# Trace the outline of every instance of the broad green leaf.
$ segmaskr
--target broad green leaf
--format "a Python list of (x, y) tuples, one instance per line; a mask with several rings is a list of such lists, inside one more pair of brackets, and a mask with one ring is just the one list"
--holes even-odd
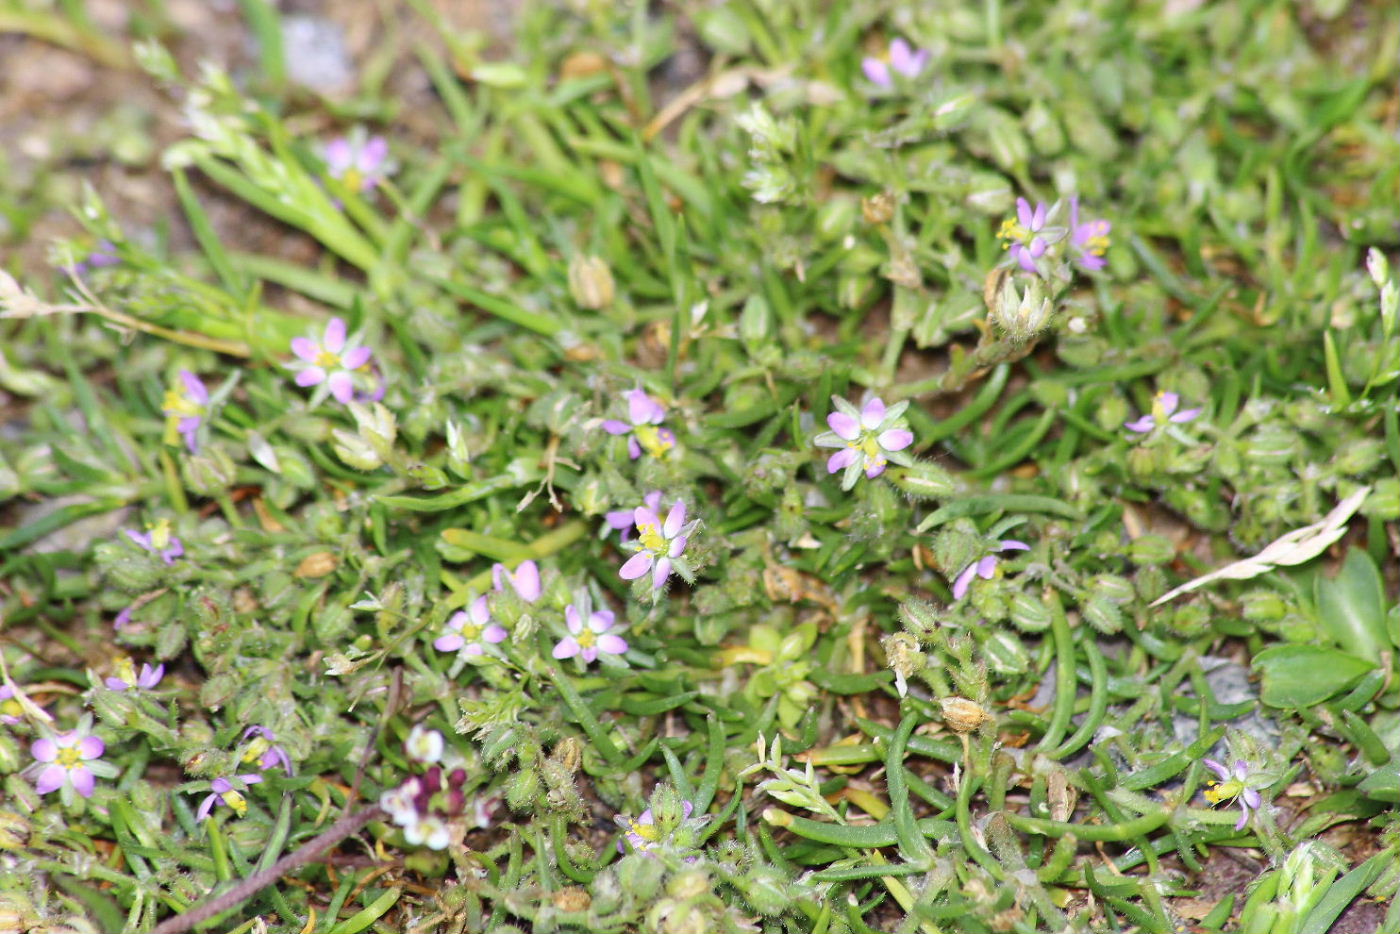
[(1349, 688), (1376, 666), (1365, 660), (1333, 648), (1303, 645), (1282, 645), (1265, 650), (1255, 657), (1254, 666), (1262, 675), (1262, 701), (1270, 706), (1284, 708), (1300, 708), (1313, 706)]
[(1352, 654), (1380, 664), (1382, 652), (1387, 646), (1385, 597), (1381, 577), (1373, 561), (1365, 551), (1353, 548), (1349, 552), (1340, 572), (1332, 579), (1318, 577), (1315, 582), (1315, 598), (1320, 621), (1340, 646)]

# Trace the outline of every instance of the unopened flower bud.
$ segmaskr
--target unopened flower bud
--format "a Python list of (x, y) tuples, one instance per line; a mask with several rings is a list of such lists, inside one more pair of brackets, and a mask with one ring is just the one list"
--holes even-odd
[(613, 303), (615, 292), (614, 279), (606, 262), (597, 256), (576, 254), (570, 262), (568, 273), (570, 293), (576, 303), (583, 308), (593, 310), (605, 309)]
[(357, 434), (336, 428), (332, 433), (333, 440), (332, 447), (338, 457), (349, 466), (364, 471), (376, 470), (383, 465), (383, 460), (371, 445)]
[(960, 733), (971, 732), (994, 718), (980, 705), (968, 699), (956, 696), (940, 699), (940, 705), (944, 721), (953, 730)]
[(1009, 339), (1018, 343), (1026, 342), (1037, 336), (1048, 327), (1054, 307), (1052, 301), (1045, 294), (1040, 278), (1032, 278), (1027, 282), (1024, 294), (1018, 292), (1014, 279), (1009, 276), (1003, 279), (993, 315), (993, 323), (1002, 330)]

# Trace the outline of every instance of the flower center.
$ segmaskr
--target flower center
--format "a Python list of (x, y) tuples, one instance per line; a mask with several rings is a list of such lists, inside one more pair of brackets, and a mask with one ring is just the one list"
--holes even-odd
[(582, 632), (575, 637), (577, 642), (581, 648), (586, 649), (593, 647), (597, 642), (597, 634), (590, 629), (585, 627)]
[(243, 795), (239, 792), (235, 790), (230, 790), (220, 795), (221, 800), (233, 810), (237, 815), (241, 817), (246, 813), (247, 807), (246, 801)]
[(167, 391), (164, 397), (163, 408), (166, 414), (181, 417), (193, 417), (203, 415), (204, 407), (195, 402), (180, 392), (172, 389)]
[(1089, 235), (1085, 242), (1087, 251), (1093, 255), (1100, 256), (1104, 255), (1110, 243), (1110, 238), (1106, 229), (1107, 223), (1103, 221), (1098, 221), (1090, 225)]
[(15, 699), (11, 698), (0, 702), (0, 714), (18, 718), (22, 716), (24, 712), (22, 705)]
[(648, 843), (652, 843), (657, 842), (660, 838), (660, 832), (658, 828), (654, 823), (648, 824), (644, 824), (637, 821), (629, 821), (629, 833), (641, 838)]
[(481, 636), (483, 631), (483, 627), (472, 622), (466, 622), (460, 631), (462, 638), (469, 643), (478, 641)]
[(128, 684), (134, 684), (137, 679), (133, 663), (129, 658), (122, 658), (117, 663), (117, 675), (118, 679)]
[(1231, 800), (1239, 796), (1244, 790), (1244, 786), (1241, 781), (1233, 779), (1224, 783), (1211, 782), (1209, 787), (1203, 791), (1203, 795), (1211, 804), (1216, 804), (1223, 800)]
[(352, 167), (345, 170), (341, 178), (342, 183), (349, 189), (353, 191), (359, 191), (362, 186), (364, 176), (358, 168)]
[(666, 540), (656, 525), (647, 523), (638, 527), (638, 540), (644, 550), (659, 554), (666, 550)]
[(635, 434), (640, 445), (653, 457), (664, 457), (669, 450), (674, 447), (674, 436), (668, 431), (653, 425), (648, 424), (635, 427)]
[(330, 369), (340, 366), (340, 356), (323, 348), (318, 351), (315, 361), (315, 365), (323, 369)]
[(164, 550), (170, 546), (171, 533), (169, 520), (162, 519), (154, 524), (147, 527), (153, 549), (159, 551)]
[(997, 236), (1003, 243), (1003, 249), (1008, 249), (1012, 242), (1023, 243), (1030, 237), (1029, 233), (1016, 219), (1008, 218), (1003, 221)]
[(260, 758), (270, 745), (269, 741), (263, 737), (259, 736), (254, 738), (247, 751), (241, 759), (245, 762), (251, 762)]
[(74, 746), (60, 748), (54, 762), (64, 768), (70, 770), (80, 767), (82, 763), (83, 759), (81, 752)]

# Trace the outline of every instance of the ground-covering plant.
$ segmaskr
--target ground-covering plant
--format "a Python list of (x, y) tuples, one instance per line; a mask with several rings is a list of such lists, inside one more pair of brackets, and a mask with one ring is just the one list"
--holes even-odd
[[(262, 75), (182, 71), (159, 42), (138, 43), (135, 56), (182, 111), (190, 133), (162, 154), (197, 252), (128, 228), (89, 187), (78, 210), (87, 238), (54, 245), (54, 276), (1, 274), (1, 552), (0, 927), (60, 931), (178, 929), (210, 894), (232, 892), (209, 930), (364, 931), (1321, 931), (1400, 930), (1400, 695), (1396, 555), (1400, 547), (1400, 298), (1388, 260), (1400, 242), (1398, 13), (1386, 3), (832, 3), (731, 0), (725, 3), (532, 5), (499, 59), (445, 27), (406, 64), (431, 81), (440, 118), (432, 139), (397, 133), (395, 102), (373, 88), (339, 106), (282, 94), (275, 10), (246, 2), (261, 37)], [(206, 211), (214, 197), (236, 198), (317, 244), (314, 265), (248, 251)], [(306, 134), (307, 112), (332, 114), (336, 132)]]

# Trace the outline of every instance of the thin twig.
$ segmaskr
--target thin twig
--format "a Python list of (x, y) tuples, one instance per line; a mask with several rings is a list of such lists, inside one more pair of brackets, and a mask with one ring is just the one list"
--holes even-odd
[(325, 831), (269, 867), (247, 877), (231, 889), (206, 901), (197, 907), (168, 919), (155, 927), (151, 934), (184, 934), (196, 925), (237, 905), (273, 883), (283, 875), (314, 861), (322, 852), (360, 830), (371, 821), (384, 816), (384, 812), (376, 804), (343, 817)]

